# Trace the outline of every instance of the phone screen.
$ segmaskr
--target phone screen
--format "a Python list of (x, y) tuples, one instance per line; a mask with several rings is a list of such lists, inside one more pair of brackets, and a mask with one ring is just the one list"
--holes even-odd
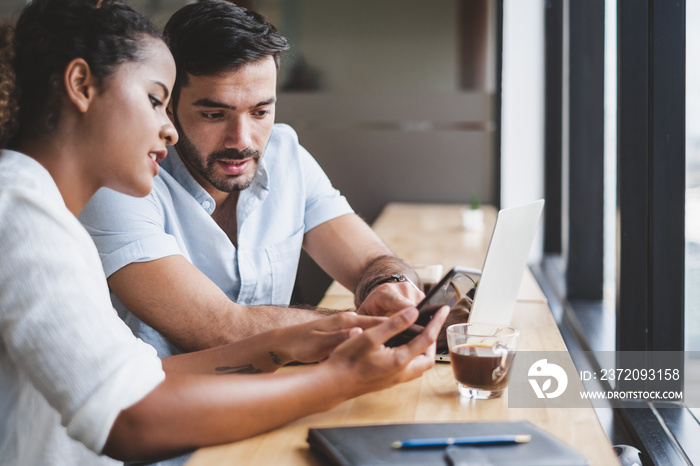
[(384, 344), (387, 346), (399, 346), (406, 343), (416, 336), (430, 321), (434, 315), (441, 307), (446, 305), (452, 309), (461, 299), (471, 294), (473, 298), (473, 291), (477, 283), (472, 276), (481, 274), (479, 270), (460, 267), (455, 267), (446, 273), (444, 277), (431, 289), (425, 297), (417, 306), (420, 315), (414, 325), (405, 331), (389, 340)]

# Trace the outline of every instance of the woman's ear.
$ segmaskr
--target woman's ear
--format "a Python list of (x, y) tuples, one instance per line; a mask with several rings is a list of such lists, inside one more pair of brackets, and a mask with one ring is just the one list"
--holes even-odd
[(95, 88), (95, 76), (92, 74), (89, 66), (85, 60), (81, 58), (74, 58), (66, 67), (64, 75), (64, 81), (68, 98), (71, 103), (73, 103), (80, 112), (86, 112), (89, 106), (93, 96)]

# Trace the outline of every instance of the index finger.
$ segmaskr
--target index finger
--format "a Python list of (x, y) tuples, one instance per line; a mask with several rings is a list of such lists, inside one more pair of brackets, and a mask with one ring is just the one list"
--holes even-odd
[(341, 324), (341, 328), (350, 327), (359, 327), (363, 329), (367, 329), (373, 327), (382, 323), (386, 321), (388, 317), (382, 316), (360, 315), (353, 312), (347, 312), (342, 320)]
[(397, 335), (408, 328), (414, 323), (418, 316), (418, 312), (416, 308), (412, 307), (408, 307), (398, 312), (387, 318), (385, 322), (370, 329), (364, 333), (369, 336), (375, 346), (381, 345), (392, 337)]
[(432, 345), (436, 342), (441, 329), (450, 311), (449, 306), (442, 306), (425, 327), (423, 331), (421, 332), (409, 342), (405, 345), (411, 354), (416, 355), (423, 353)]

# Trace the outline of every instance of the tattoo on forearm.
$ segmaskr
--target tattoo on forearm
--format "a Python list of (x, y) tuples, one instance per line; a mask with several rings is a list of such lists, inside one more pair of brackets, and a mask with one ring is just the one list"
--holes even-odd
[(283, 366), (283, 363), (279, 357), (272, 351), (270, 351), (269, 353), (270, 359), (271, 357), (272, 362), (278, 366)]
[(254, 367), (252, 364), (245, 364), (247, 365), (233, 366), (223, 366), (215, 368), (216, 373), (217, 375), (238, 374), (255, 374), (262, 373), (262, 370)]

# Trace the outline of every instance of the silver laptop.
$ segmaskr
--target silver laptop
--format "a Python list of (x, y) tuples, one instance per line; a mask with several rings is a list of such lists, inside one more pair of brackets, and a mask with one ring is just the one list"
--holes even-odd
[[(525, 269), (545, 200), (539, 200), (525, 205), (499, 210), (483, 266), (481, 270), (457, 268), (478, 283), (474, 295), (468, 323), (489, 323), (506, 325), (510, 324)], [(438, 353), (436, 361), (446, 361), (450, 358), (443, 353)], [(458, 284), (456, 288), (461, 288), (461, 293), (465, 293), (464, 286)]]
[(469, 323), (490, 323), (510, 325), (519, 289), (527, 266), (527, 262), (544, 204), (544, 199), (532, 203), (499, 211), (479, 280), (469, 318)]

